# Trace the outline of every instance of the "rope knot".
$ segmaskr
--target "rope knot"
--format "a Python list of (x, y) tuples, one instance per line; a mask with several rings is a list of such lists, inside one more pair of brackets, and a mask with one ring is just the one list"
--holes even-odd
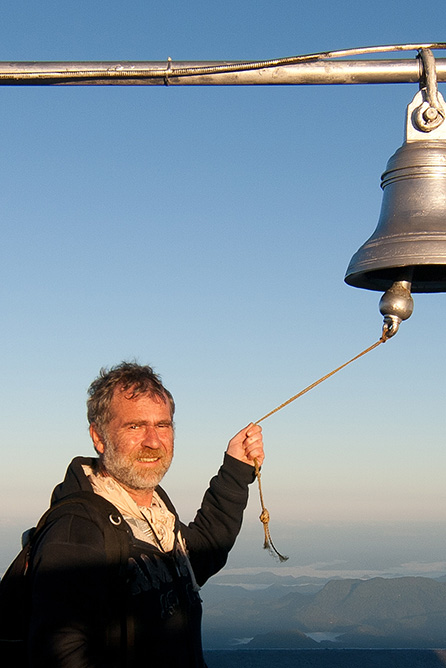
[(259, 518), (262, 523), (264, 524), (268, 524), (270, 520), (270, 518), (269, 513), (267, 509), (263, 509), (263, 510)]

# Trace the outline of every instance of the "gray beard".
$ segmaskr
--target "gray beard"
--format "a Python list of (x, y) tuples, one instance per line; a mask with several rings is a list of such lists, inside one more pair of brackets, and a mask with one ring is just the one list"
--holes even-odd
[[(170, 467), (171, 461), (164, 459), (159, 465), (158, 471), (138, 471), (133, 461), (121, 455), (110, 441), (106, 438), (104, 438), (105, 449), (101, 457), (101, 462), (107, 473), (120, 483), (132, 490), (145, 491), (153, 491), (160, 482)], [(145, 452), (145, 457), (150, 453)]]

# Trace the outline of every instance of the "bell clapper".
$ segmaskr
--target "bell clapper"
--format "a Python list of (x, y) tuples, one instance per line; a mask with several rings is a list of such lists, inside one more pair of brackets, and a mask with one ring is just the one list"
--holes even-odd
[(408, 319), (412, 314), (414, 305), (411, 293), (411, 280), (400, 280), (394, 282), (381, 298), (379, 305), (380, 312), (384, 316), (383, 329), (383, 338), (386, 340), (396, 334), (402, 321)]

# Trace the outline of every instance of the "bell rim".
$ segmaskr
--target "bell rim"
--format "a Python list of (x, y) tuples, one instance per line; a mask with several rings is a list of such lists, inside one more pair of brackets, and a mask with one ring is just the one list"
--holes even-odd
[(412, 269), (413, 274), (411, 288), (411, 293), (431, 293), (446, 292), (446, 261), (436, 263), (431, 261), (425, 263), (409, 264), (382, 263), (379, 268), (369, 269), (355, 267), (354, 272), (348, 268), (343, 281), (349, 286), (374, 291), (384, 292), (390, 288), (394, 282), (401, 279), (402, 272), (407, 271), (408, 268)]

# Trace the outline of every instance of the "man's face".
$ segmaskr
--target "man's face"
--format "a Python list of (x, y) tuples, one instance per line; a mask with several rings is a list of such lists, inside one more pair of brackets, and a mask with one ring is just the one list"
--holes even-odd
[(92, 437), (106, 472), (129, 490), (153, 490), (159, 483), (167, 471), (172, 461), (174, 444), (174, 431), (169, 400), (164, 401), (160, 398), (142, 394), (130, 399), (128, 394), (116, 388), (110, 406), (111, 419), (105, 428), (105, 433), (100, 436), (93, 428)]

